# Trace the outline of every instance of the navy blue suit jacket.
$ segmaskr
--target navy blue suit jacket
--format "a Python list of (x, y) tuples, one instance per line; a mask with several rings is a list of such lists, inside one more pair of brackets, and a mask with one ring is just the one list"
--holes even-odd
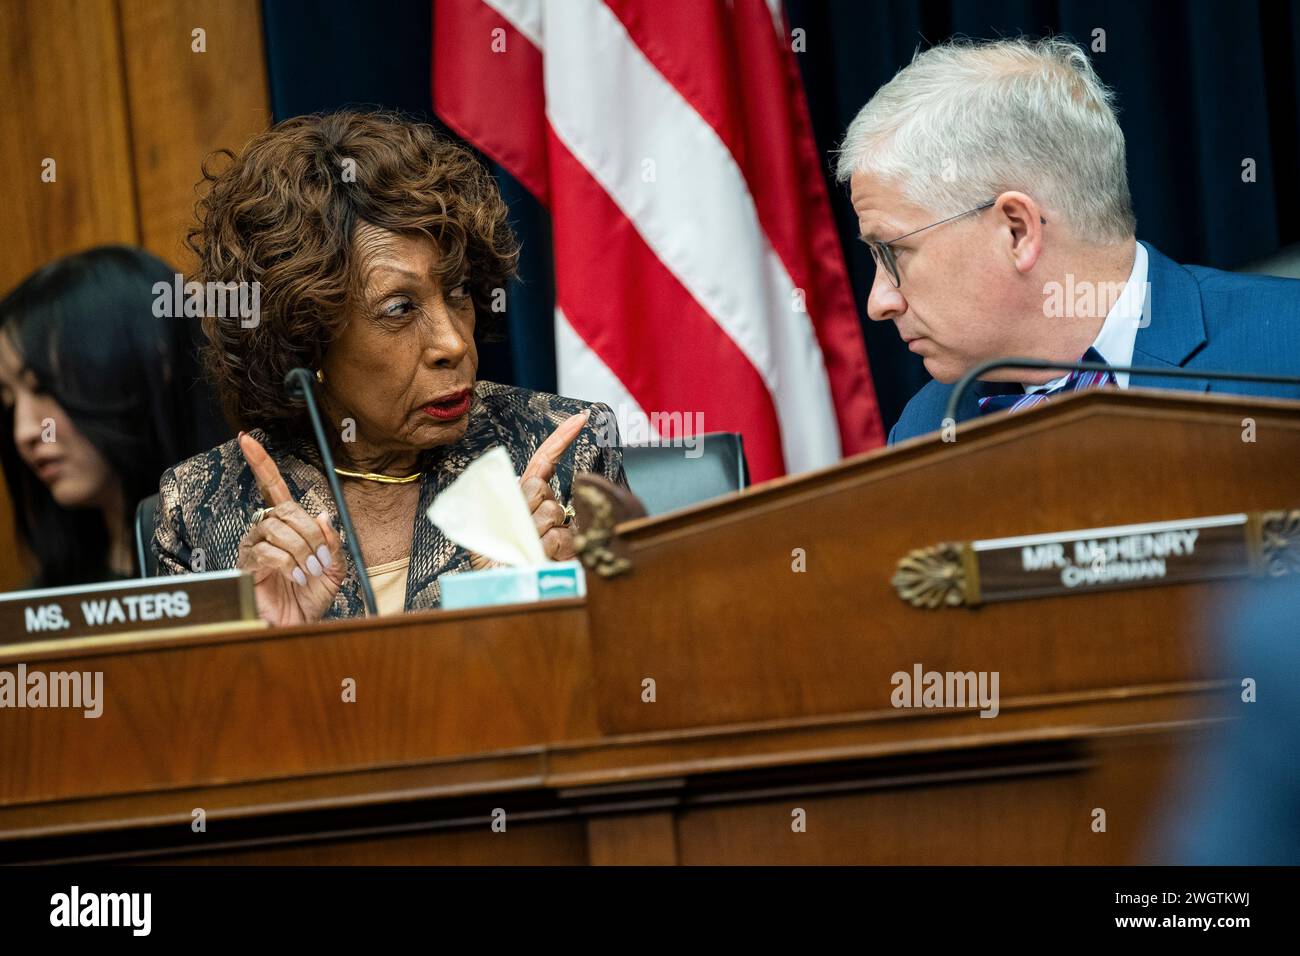
[[(1150, 323), (1138, 329), (1132, 365), (1265, 374), (1300, 375), (1300, 280), (1229, 273), (1204, 267), (1179, 265), (1143, 242), (1148, 254), (1148, 281), (1150, 285)], [(939, 430), (953, 386), (931, 380), (909, 402), (889, 436), (889, 444)], [(1131, 387), (1163, 388), (1300, 399), (1300, 386), (1131, 376)], [(998, 384), (977, 382), (965, 392), (956, 417), (960, 422), (978, 416), (978, 397), (999, 391)]]

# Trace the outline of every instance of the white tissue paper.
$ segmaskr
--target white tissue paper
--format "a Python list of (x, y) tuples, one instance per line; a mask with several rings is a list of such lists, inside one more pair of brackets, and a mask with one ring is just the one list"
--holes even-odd
[(497, 445), (466, 467), (463, 473), (436, 497), (426, 513), (428, 517), (450, 540), (474, 553), (511, 566), (544, 565), (548, 562), (509, 455), (504, 447)]

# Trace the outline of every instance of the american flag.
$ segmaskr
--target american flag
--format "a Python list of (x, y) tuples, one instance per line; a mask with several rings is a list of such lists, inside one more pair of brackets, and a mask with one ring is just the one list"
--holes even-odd
[(661, 413), (672, 429), (691, 429), (698, 412), (705, 431), (740, 431), (755, 481), (816, 468), (882, 444), (883, 432), (861, 333), (795, 59), (799, 39), (787, 29), (779, 0), (668, 2), (661, 0), (435, 0), (433, 102), (442, 121), (508, 171), (549, 210), (553, 235), (558, 389), (564, 395), (611, 404), (624, 417)]

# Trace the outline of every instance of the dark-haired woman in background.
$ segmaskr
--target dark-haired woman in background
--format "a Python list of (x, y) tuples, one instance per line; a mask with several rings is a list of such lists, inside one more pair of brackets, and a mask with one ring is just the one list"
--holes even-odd
[(173, 284), (175, 272), (158, 258), (134, 248), (113, 246), (93, 249), (46, 264), (0, 302), (0, 463), (13, 500), (18, 537), (37, 563), (35, 586), (43, 587), (99, 581), (136, 574), (132, 519), (138, 502), (156, 491), (160, 474), (219, 436), (206, 389), (196, 385), (198, 332), (192, 319), (154, 317), (155, 283)]

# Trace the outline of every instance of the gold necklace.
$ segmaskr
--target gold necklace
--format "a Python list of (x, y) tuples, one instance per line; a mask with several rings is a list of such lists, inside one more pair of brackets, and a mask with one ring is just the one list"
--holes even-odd
[(362, 473), (335, 467), (334, 472), (341, 476), (378, 482), (388, 484), (404, 484), (416, 481), (422, 476), (423, 472), (417, 472), (413, 474), (399, 477), (391, 476), (370, 472)]

